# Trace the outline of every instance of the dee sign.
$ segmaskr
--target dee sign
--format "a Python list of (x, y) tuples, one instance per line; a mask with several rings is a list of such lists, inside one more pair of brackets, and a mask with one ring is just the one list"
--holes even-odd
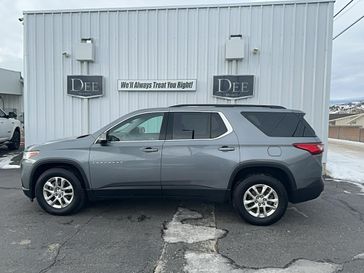
[(93, 76), (83, 75), (70, 75), (68, 76), (67, 77), (67, 94), (73, 96), (84, 98), (90, 98), (103, 96), (103, 78), (102, 76), (98, 76), (92, 75)]
[(236, 99), (243, 98), (252, 97), (254, 93), (254, 75), (221, 75), (219, 76), (214, 76), (213, 81), (213, 95), (219, 97), (231, 99)]

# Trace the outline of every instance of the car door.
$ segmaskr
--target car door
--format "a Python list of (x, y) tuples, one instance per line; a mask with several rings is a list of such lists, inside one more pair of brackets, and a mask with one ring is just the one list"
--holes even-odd
[(161, 195), (160, 175), (162, 146), (165, 138), (165, 116), (168, 114), (161, 112), (155, 112), (153, 113), (139, 114), (120, 123), (107, 131), (107, 144), (102, 144), (96, 143), (92, 145), (90, 153), (90, 167), (91, 183), (96, 195), (105, 196), (114, 195), (122, 196), (137, 195)]
[(162, 190), (163, 195), (174, 196), (207, 197), (214, 200), (224, 198), (229, 180), (232, 173), (239, 161), (238, 140), (230, 124), (224, 115), (218, 112), (170, 112), (168, 122), (167, 137), (163, 146), (162, 159), (162, 172), (161, 176)]
[(0, 108), (0, 141), (3, 141), (8, 140), (11, 138), (12, 128), (11, 120), (7, 118), (7, 116)]

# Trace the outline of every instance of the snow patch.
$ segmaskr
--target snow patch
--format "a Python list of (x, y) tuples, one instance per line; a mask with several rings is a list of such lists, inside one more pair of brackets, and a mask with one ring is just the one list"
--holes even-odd
[(164, 236), (164, 240), (169, 243), (174, 243), (183, 242), (191, 244), (193, 243), (217, 239), (225, 235), (225, 231), (210, 227), (192, 225), (188, 224), (183, 224), (179, 222), (170, 222), (167, 226)]
[(361, 195), (364, 195), (364, 186), (363, 184), (351, 181), (343, 181), (351, 184), (352, 184), (356, 186), (360, 189)]
[(2, 169), (19, 169), (20, 167), (20, 165), (13, 165), (7, 164), (2, 167), (0, 167)]
[(165, 268), (166, 263), (165, 258), (165, 254), (166, 244), (164, 244), (162, 252), (156, 266), (155, 267), (153, 273), (163, 273)]
[(14, 245), (16, 244), (19, 245), (29, 245), (31, 242), (31, 240), (27, 239), (23, 240), (19, 241), (21, 242), (13, 242), (10, 244)]
[(9, 154), (5, 156), (0, 158), (0, 169), (16, 169), (20, 168), (20, 165), (11, 165), (10, 163), (14, 162), (11, 160), (18, 154)]
[(60, 245), (59, 243), (56, 243), (48, 245), (48, 251), (51, 252), (55, 252), (59, 249)]
[(243, 273), (244, 271), (233, 264), (231, 261), (216, 253), (201, 253), (189, 251), (185, 253), (186, 264), (183, 270), (188, 273), (205, 273), (203, 272), (210, 273)]
[[(364, 184), (352, 181), (350, 181), (346, 179), (345, 180), (343, 179), (337, 179), (333, 178), (335, 179), (328, 179), (328, 180), (336, 182), (345, 183), (351, 184), (354, 185), (359, 188), (359, 193), (355, 193), (359, 195), (364, 195)], [(352, 194), (352, 192), (345, 190), (342, 191), (347, 194)]]
[(364, 148), (364, 142), (359, 142), (355, 141), (345, 140), (339, 139), (329, 138), (329, 143), (336, 144), (348, 145), (352, 146), (356, 146), (360, 148)]
[(359, 254), (355, 256), (354, 256), (353, 260), (364, 260), (364, 253), (361, 253)]
[[(328, 174), (332, 177), (336, 179), (346, 180), (359, 183), (364, 183), (364, 174), (363, 170), (364, 162), (364, 143), (357, 143), (350, 141), (340, 141), (329, 139), (329, 146), (328, 153), (327, 168)], [(364, 186), (362, 190), (364, 193)]]
[(185, 257), (187, 263), (184, 268), (185, 272), (190, 273), (261, 273), (331, 273), (335, 272), (341, 268), (341, 266), (335, 264), (324, 262), (318, 262), (301, 259), (295, 261), (284, 268), (265, 268), (259, 269), (243, 268), (239, 268), (235, 265), (228, 259), (216, 253), (203, 253), (187, 251)]
[(226, 231), (212, 227), (202, 226), (195, 225), (182, 223), (183, 220), (192, 219), (198, 219), (203, 217), (200, 213), (183, 208), (179, 208), (173, 218), (171, 222), (168, 223), (164, 231), (163, 239), (168, 243), (175, 243), (182, 242), (190, 244), (210, 240), (217, 240), (225, 235)]

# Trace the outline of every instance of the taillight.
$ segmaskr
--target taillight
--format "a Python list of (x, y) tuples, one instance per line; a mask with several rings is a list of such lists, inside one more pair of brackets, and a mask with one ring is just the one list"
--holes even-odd
[(296, 143), (292, 145), (299, 149), (301, 149), (307, 151), (313, 155), (321, 154), (324, 150), (324, 144), (320, 143)]

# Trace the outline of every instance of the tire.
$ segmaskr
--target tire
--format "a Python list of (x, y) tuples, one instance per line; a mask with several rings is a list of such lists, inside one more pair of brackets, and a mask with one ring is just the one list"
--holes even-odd
[[(254, 174), (238, 182), (233, 191), (233, 205), (243, 219), (250, 224), (262, 226), (270, 225), (281, 219), (285, 212), (287, 207), (288, 201), (287, 191), (281, 182), (275, 178), (265, 174)], [(263, 190), (266, 185), (265, 191)], [(246, 204), (244, 206), (244, 200)]]
[[(75, 174), (68, 170), (60, 168), (53, 168), (47, 170), (41, 174), (36, 183), (35, 194), (37, 201), (40, 207), (47, 212), (54, 215), (67, 215), (75, 213), (83, 207), (86, 201), (85, 191), (83, 189), (80, 181)], [(46, 197), (50, 198), (47, 202)], [(54, 201), (53, 205), (48, 203), (48, 202), (52, 203)], [(63, 180), (63, 189), (62, 186), (62, 178)], [(58, 198), (58, 202), (54, 200)], [(52, 189), (51, 185), (55, 186)], [(54, 197), (51, 197), (52, 193)]]
[(20, 132), (17, 128), (14, 132), (9, 144), (7, 144), (8, 149), (11, 150), (18, 150), (20, 146)]

